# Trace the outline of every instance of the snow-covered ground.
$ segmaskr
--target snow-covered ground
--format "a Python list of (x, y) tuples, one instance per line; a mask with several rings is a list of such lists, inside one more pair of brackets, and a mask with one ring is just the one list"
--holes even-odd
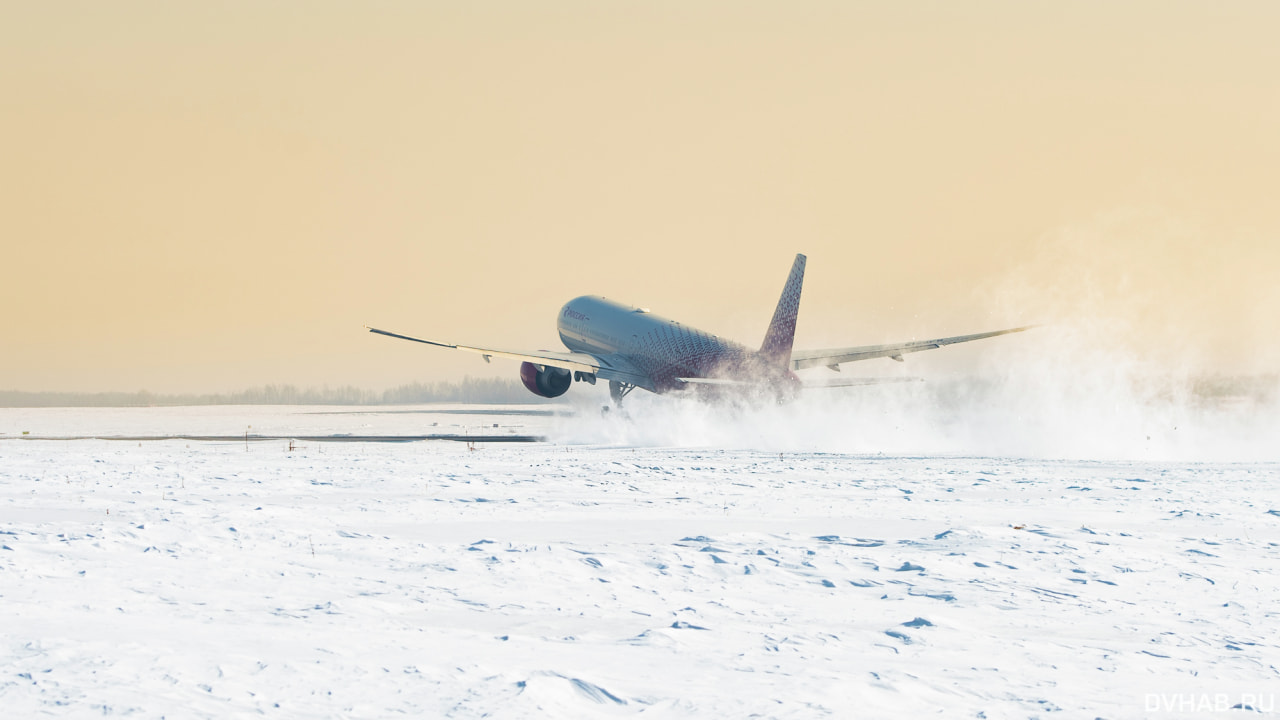
[[(1236, 704), (1280, 713), (1280, 462), (1227, 462), (1108, 460), (962, 456), (940, 452), (822, 452), (825, 437), (802, 432), (774, 445), (762, 441), (670, 443), (673, 434), (693, 434), (688, 415), (664, 419), (639, 405), (633, 417), (462, 414), (303, 408), (169, 408), (118, 410), (0, 410), (0, 705), (4, 716), (287, 717), (833, 717), (1214, 717), (1237, 715)], [(494, 431), (548, 435), (551, 442), (530, 444), (374, 443), (41, 440), (64, 436), (410, 434)]]

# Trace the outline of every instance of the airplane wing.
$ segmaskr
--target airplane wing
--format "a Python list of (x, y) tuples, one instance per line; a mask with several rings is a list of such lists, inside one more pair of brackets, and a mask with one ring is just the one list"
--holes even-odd
[(475, 347), (423, 339), (369, 327), (370, 332), (391, 337), (449, 349), (455, 349), (480, 354), (488, 362), (493, 357), (500, 357), (593, 374), (608, 380), (614, 379), (643, 387), (651, 386), (649, 379), (638, 372), (622, 359), (612, 356), (599, 357), (585, 353), (538, 350), (533, 352), (512, 351), (500, 349)]
[(885, 357), (889, 357), (900, 362), (903, 354), (938, 348), (948, 345), (989, 338), (1027, 330), (1036, 326), (1025, 326), (1004, 330), (929, 340), (887, 345), (869, 346), (803, 351), (793, 351), (791, 358), (792, 369), (797, 370), (814, 367), (825, 366), (838, 370), (841, 363)]

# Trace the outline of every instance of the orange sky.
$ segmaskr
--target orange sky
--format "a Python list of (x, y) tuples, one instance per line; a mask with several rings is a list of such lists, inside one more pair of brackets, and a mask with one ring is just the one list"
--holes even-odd
[[(0, 18), (0, 389), (208, 392), (280, 382), (370, 387), (515, 372), (515, 367), (368, 335), (366, 324), (463, 343), (556, 348), (555, 314), (565, 299), (602, 293), (755, 345), (759, 342), (794, 252), (811, 257), (797, 346), (862, 344), (986, 330), (1016, 324), (1106, 317), (1125, 331), (1115, 342), (1133, 353), (1174, 353), (1208, 369), (1263, 373), (1280, 365), (1280, 79), (1280, 3), (1151, 2), (883, 2), (265, 3), (7, 3)], [(973, 346), (936, 361), (962, 364)]]

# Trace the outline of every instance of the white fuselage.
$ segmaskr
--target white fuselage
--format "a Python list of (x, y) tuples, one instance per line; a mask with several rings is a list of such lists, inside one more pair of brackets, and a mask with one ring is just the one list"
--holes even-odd
[(652, 380), (652, 390), (661, 391), (682, 388), (679, 378), (741, 377), (775, 374), (763, 366), (758, 354), (737, 343), (636, 307), (626, 305), (598, 296), (583, 296), (572, 300), (561, 309), (557, 324), (562, 342), (569, 350), (597, 355), (619, 355)]

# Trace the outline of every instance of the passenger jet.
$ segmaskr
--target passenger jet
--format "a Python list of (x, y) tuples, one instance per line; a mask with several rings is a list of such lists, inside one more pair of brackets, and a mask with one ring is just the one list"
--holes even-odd
[(598, 379), (607, 380), (615, 404), (636, 387), (655, 393), (700, 390), (721, 394), (744, 391), (787, 401), (805, 387), (839, 387), (908, 380), (915, 378), (854, 378), (804, 382), (794, 371), (822, 366), (838, 371), (842, 363), (886, 357), (901, 362), (905, 354), (1027, 330), (1031, 326), (960, 336), (884, 345), (796, 351), (792, 349), (807, 256), (797, 254), (759, 351), (652, 313), (647, 309), (628, 306), (599, 296), (581, 296), (562, 306), (557, 322), (560, 339), (569, 352), (539, 350), (530, 352), (468, 346), (423, 339), (372, 328), (370, 332), (434, 346), (477, 353), (489, 361), (493, 356), (521, 360), (520, 379), (532, 393), (549, 399), (563, 395), (576, 380), (594, 385)]

